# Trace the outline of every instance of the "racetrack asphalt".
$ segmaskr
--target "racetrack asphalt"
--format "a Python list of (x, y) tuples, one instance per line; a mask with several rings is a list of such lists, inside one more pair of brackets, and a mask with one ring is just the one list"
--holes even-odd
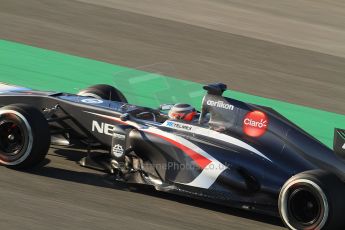
[(129, 188), (124, 185), (115, 183), (103, 173), (78, 166), (77, 161), (86, 154), (84, 150), (51, 148), (47, 159), (42, 166), (28, 172), (15, 171), (4, 167), (0, 167), (0, 205), (1, 209), (0, 222), (0, 229), (30, 229), (34, 230), (59, 229), (145, 229), (165, 229), (169, 230), (192, 229), (236, 229), (241, 230), (254, 229), (282, 229), (280, 219), (250, 213), (245, 211), (233, 209), (163, 193), (144, 187), (135, 187)]
[[(169, 10), (175, 14), (163, 16), (155, 13), (160, 12), (158, 0), (142, 1), (125, 1), (125, 6), (114, 0), (100, 0), (89, 5), (90, 0), (77, 1), (69, 0), (0, 0), (0, 38), (126, 66), (135, 67), (162, 62), (172, 63), (177, 69), (164, 74), (198, 82), (223, 81), (233, 89), (261, 96), (273, 98), (345, 114), (345, 96), (343, 88), (345, 81), (344, 53), (338, 41), (343, 41), (341, 32), (344, 12), (344, 7), (338, 1), (328, 1), (328, 5), (320, 6), (313, 1), (288, 1), (295, 2), (295, 8), (291, 11), (291, 5), (272, 6), (273, 0), (264, 0), (262, 6), (257, 6), (255, 1), (246, 1), (248, 5), (241, 5), (240, 1), (209, 1), (209, 5), (195, 4), (195, 8), (201, 12), (201, 17), (191, 10), (189, 18), (181, 18), (188, 10), (170, 1)], [(76, 161), (81, 158), (82, 152), (75, 150), (59, 150), (51, 148), (44, 166), (29, 172), (22, 172), (0, 167), (0, 229), (186, 229), (283, 229), (279, 220), (238, 210), (155, 192), (145, 188), (134, 192), (126, 192), (126, 187), (110, 183), (103, 174), (77, 166)], [(266, 28), (258, 27), (252, 28), (250, 22), (243, 20), (222, 22), (222, 16), (229, 10), (236, 10), (248, 17), (258, 17), (269, 20), (271, 30), (283, 33), (285, 24), (287, 32), (294, 26), (306, 35), (301, 37), (296, 34), (269, 37)], [(212, 3), (214, 3), (220, 18), (211, 17), (202, 7), (206, 7), (212, 11)], [(152, 13), (145, 5), (153, 4), (159, 8)], [(225, 24), (236, 24), (236, 28), (221, 26)], [(314, 12), (309, 14), (303, 11), (306, 7)], [(206, 18), (211, 24), (202, 25)], [(319, 13), (324, 21), (317, 19)], [(195, 17), (203, 20), (191, 21)], [(313, 45), (305, 45), (306, 40)], [(298, 7), (303, 2), (303, 7)], [(222, 8), (225, 12), (219, 12)]]

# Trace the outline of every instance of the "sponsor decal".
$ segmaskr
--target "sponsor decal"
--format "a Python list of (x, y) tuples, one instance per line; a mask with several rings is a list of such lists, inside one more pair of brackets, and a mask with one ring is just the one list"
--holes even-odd
[(192, 126), (187, 124), (177, 123), (176, 123), (172, 121), (167, 121), (166, 124), (167, 127), (175, 128), (177, 129), (181, 129), (185, 130), (190, 131), (192, 130)]
[[(114, 125), (109, 124), (102, 122), (100, 123), (94, 120), (92, 122), (92, 131), (107, 135), (112, 136), (115, 134), (116, 126)], [(120, 135), (119, 133), (118, 135)]]
[(266, 114), (260, 111), (253, 111), (248, 113), (247, 113), (243, 121), (243, 130), (246, 135), (253, 137), (259, 137), (265, 134), (267, 130), (269, 123), (268, 118)]
[(174, 122), (170, 121), (167, 121), (166, 126), (169, 127), (174, 127)]
[(113, 135), (113, 139), (114, 138), (118, 139), (123, 140), (125, 139), (125, 135), (117, 133), (113, 133), (112, 137)]
[[(183, 151), (187, 155), (196, 162), (197, 165), (203, 170), (192, 182), (188, 183), (179, 183), (186, 185), (205, 189), (209, 188), (214, 184), (217, 179), (228, 166), (223, 164), (199, 147), (190, 141), (178, 135), (158, 129), (154, 127), (145, 127), (137, 126), (138, 129), (156, 136), (161, 138), (167, 141)], [(191, 126), (193, 131), (197, 134), (205, 136), (211, 136), (214, 138), (230, 143), (248, 150), (261, 157), (271, 162), (273, 162), (259, 151), (248, 144), (242, 141), (231, 136), (219, 133), (218, 132), (195, 126)], [(128, 124), (133, 126), (137, 125), (134, 122), (128, 121), (125, 122), (116, 117), (99, 114), (87, 111), (84, 112), (115, 121), (119, 122), (121, 124)], [(175, 122), (171, 121), (167, 121), (161, 126), (174, 127)], [(95, 122), (100, 130), (104, 130), (100, 127), (105, 126), (105, 124)], [(120, 152), (119, 147), (114, 150), (112, 146), (111, 152), (115, 150)], [(112, 144), (115, 148), (116, 143)], [(124, 149), (121, 145), (123, 152)]]
[(113, 146), (112, 151), (114, 156), (118, 158), (123, 156), (124, 152), (124, 151), (123, 147), (119, 144), (117, 144)]
[(82, 99), (81, 102), (89, 104), (99, 104), (103, 103), (103, 100), (94, 98), (85, 98), (87, 99)]
[(234, 110), (234, 106), (230, 104), (226, 103), (222, 102), (224, 101), (218, 100), (220, 101), (207, 100), (207, 105), (214, 107), (222, 108), (228, 110)]

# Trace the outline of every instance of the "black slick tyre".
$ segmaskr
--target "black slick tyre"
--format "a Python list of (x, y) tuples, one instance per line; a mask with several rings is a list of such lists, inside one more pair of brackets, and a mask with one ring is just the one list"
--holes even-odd
[(344, 229), (345, 223), (344, 215), (345, 211), (345, 201), (344, 197), (345, 191), (345, 184), (334, 174), (321, 170), (311, 170), (295, 175), (286, 182), (281, 190), (278, 202), (279, 212), (284, 223), (289, 229), (296, 230), (337, 230)]
[(104, 84), (97, 84), (99, 85), (94, 85), (87, 88), (78, 92), (78, 95), (88, 97), (92, 97), (92, 98), (108, 100), (122, 102), (126, 103), (128, 102), (126, 98), (122, 93), (122, 92), (112, 86)]
[(0, 108), (0, 164), (10, 168), (19, 169), (26, 169), (34, 166), (43, 161), (49, 149), (50, 143), (50, 133), (47, 121), (42, 113), (37, 109), (31, 106), (23, 104), (13, 104)]

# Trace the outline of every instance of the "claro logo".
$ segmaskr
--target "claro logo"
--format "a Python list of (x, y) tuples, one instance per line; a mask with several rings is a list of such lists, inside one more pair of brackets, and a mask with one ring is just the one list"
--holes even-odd
[(267, 130), (269, 123), (268, 118), (266, 114), (260, 111), (255, 111), (251, 112), (248, 112), (243, 121), (243, 130), (246, 135), (253, 137), (259, 137), (265, 134)]
[(211, 106), (225, 109), (230, 110), (234, 110), (234, 106), (230, 104), (226, 103), (222, 102), (224, 101), (219, 101), (207, 100), (207, 105)]

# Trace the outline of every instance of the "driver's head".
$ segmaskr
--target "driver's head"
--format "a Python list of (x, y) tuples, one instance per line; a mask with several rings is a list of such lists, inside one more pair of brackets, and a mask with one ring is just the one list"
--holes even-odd
[(176, 104), (170, 109), (169, 114), (168, 113), (170, 119), (178, 120), (191, 121), (192, 121), (194, 117), (197, 113), (194, 107), (188, 104)]

